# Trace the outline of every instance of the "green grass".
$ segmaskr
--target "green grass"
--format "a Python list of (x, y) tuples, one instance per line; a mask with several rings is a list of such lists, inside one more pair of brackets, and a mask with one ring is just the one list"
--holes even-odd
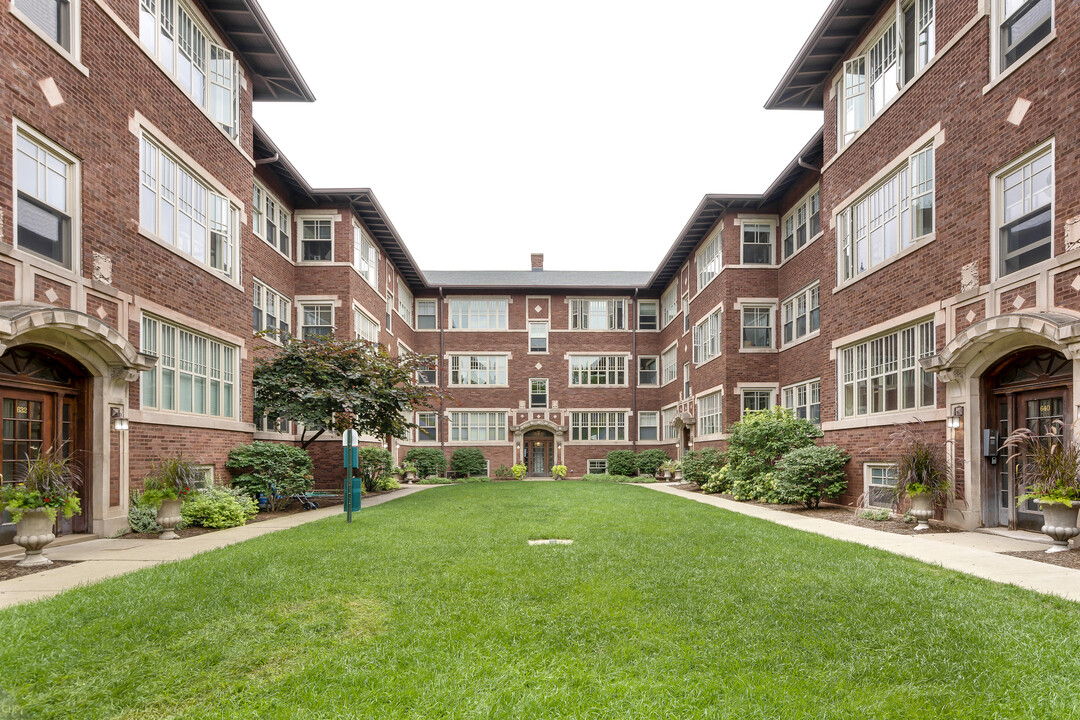
[[(333, 518), (0, 612), (0, 717), (153, 720), (168, 718), (855, 718), (1071, 718), (1080, 716), (1080, 606), (763, 522), (638, 487), (568, 481), (564, 483), (488, 483), (435, 488), (364, 511), (352, 526)], [(573, 538), (573, 546), (527, 546), (528, 538)]]

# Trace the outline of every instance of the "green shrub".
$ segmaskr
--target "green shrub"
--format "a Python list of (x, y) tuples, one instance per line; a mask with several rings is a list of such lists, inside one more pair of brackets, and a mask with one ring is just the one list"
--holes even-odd
[(639, 474), (652, 476), (656, 475), (661, 465), (670, 462), (671, 458), (663, 449), (650, 449), (639, 453), (636, 459), (636, 469)]
[(196, 465), (182, 455), (178, 454), (159, 459), (150, 473), (143, 480), (143, 502), (160, 506), (163, 500), (184, 500), (193, 492), (198, 482), (202, 480), (203, 475)]
[(504, 464), (497, 467), (493, 473), (494, 477), (499, 478), (513, 478), (513, 472), (511, 467)]
[(859, 511), (856, 515), (860, 518), (876, 521), (885, 521), (890, 519), (891, 515), (890, 510), (883, 508), (868, 508)]
[(128, 522), (132, 532), (139, 533), (158, 533), (162, 531), (162, 526), (157, 523), (157, 507), (153, 504), (145, 501), (141, 492), (133, 491), (130, 497), (128, 516)]
[(376, 490), (380, 479), (390, 474), (393, 468), (392, 454), (385, 448), (370, 446), (358, 448), (358, 460), (354, 475), (362, 481), (364, 491), (371, 492)]
[(723, 453), (715, 449), (707, 448), (686, 453), (681, 462), (684, 480), (702, 485), (715, 473), (725, 467), (725, 459)]
[(487, 465), (485, 457), (482, 451), (477, 448), (458, 448), (453, 452), (450, 463), (450, 467), (459, 477), (463, 477), (485, 475), (487, 471)]
[(628, 450), (615, 450), (608, 453), (606, 457), (607, 469), (607, 474), (615, 475), (628, 476), (636, 475), (637, 471), (637, 459), (634, 453)]
[(213, 528), (229, 528), (243, 525), (258, 512), (258, 505), (256, 501), (239, 488), (210, 487), (193, 492), (184, 502), (181, 508), (181, 515), (186, 525)]
[(447, 464), (445, 453), (436, 448), (411, 448), (405, 457), (405, 461), (413, 463), (417, 468), (419, 477), (424, 478), (444, 475)]
[(606, 474), (587, 474), (582, 477), (584, 481), (604, 482), (627, 483), (638, 482), (643, 481), (638, 478), (621, 475), (604, 473)]
[(771, 503), (776, 503), (780, 501), (776, 488), (774, 472), (761, 472), (754, 474), (745, 474), (737, 477), (729, 471), (728, 475), (731, 480), (730, 492), (734, 499), (742, 501), (755, 500)]
[(457, 478), (454, 482), (466, 484), (473, 483), (484, 483), (491, 482), (491, 478), (486, 476), (470, 476), (468, 477)]
[(792, 450), (813, 445), (816, 438), (821, 437), (821, 432), (809, 421), (797, 418), (791, 411), (779, 407), (771, 410), (749, 413), (741, 420), (733, 424), (726, 454), (733, 496), (739, 499), (757, 499), (776, 503), (777, 496), (772, 477), (767, 477), (781, 457)]
[(791, 503), (801, 503), (810, 508), (817, 507), (823, 497), (834, 497), (843, 493), (847, 486), (847, 481), (844, 471), (844, 466), (850, 458), (848, 454), (835, 445), (826, 446), (809, 446), (795, 449), (785, 454), (777, 465), (775, 470), (776, 490), (780, 502)]
[(713, 472), (705, 482), (700, 485), (702, 492), (707, 494), (724, 493), (731, 491), (728, 468), (725, 464), (720, 470)]
[(280, 443), (256, 441), (249, 445), (236, 446), (230, 452), (225, 466), (234, 472), (232, 484), (253, 497), (263, 494), (268, 500), (267, 510), (273, 511), (286, 504), (292, 495), (310, 491), (314, 483), (312, 462), (307, 452), (296, 446)]
[(527, 472), (527, 467), (524, 463), (519, 463), (512, 466), (511, 471), (513, 476), (515, 480), (522, 480), (525, 476)]
[(379, 477), (374, 481), (373, 490), (378, 491), (384, 491), (400, 489), (401, 485), (393, 475), (385, 475), (380, 477)]

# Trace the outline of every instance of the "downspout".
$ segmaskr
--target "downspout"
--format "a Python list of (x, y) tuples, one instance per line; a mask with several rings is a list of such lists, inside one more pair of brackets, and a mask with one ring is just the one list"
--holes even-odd
[(821, 168), (809, 164), (804, 161), (801, 155), (797, 159), (797, 164), (803, 168), (817, 173), (821, 173)]
[(259, 159), (255, 161), (256, 165), (262, 165), (275, 163), (279, 161), (280, 157), (280, 153), (275, 152), (273, 156), (267, 158)]
[(632, 412), (634, 431), (632, 442), (633, 451), (637, 454), (637, 436), (639, 432), (636, 394), (638, 381), (638, 365), (636, 345), (638, 326), (637, 320), (639, 316), (637, 309), (639, 289), (635, 288), (633, 298), (633, 314), (634, 320), (632, 334), (632, 370), (628, 367), (628, 376), (632, 378)]
[(446, 430), (444, 430), (445, 408), (445, 399), (443, 395), (446, 384), (445, 372), (442, 365), (445, 354), (445, 320), (443, 316), (444, 301), (443, 296), (443, 288), (439, 286), (439, 298), (437, 315), (438, 321), (440, 342), (437, 363), (440, 395), (439, 402), (439, 413), (438, 420), (439, 426), (440, 451), (445, 455), (445, 436), (449, 429), (448, 421), (445, 425)]

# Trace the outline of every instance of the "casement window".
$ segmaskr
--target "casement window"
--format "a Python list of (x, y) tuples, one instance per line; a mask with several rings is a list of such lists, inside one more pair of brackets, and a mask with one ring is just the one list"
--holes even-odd
[(416, 303), (416, 329), (438, 329), (437, 317), (438, 301), (433, 299), (419, 300)]
[(570, 316), (571, 320), (570, 329), (577, 330), (626, 330), (626, 299), (570, 299)]
[(935, 198), (935, 174), (934, 149), (931, 144), (915, 152), (891, 175), (840, 213), (837, 219), (837, 235), (842, 257), (842, 279), (846, 281), (870, 270), (934, 232)]
[(377, 248), (368, 238), (361, 228), (353, 224), (353, 265), (359, 274), (365, 278), (372, 287), (378, 288), (378, 261), (379, 257)]
[(379, 328), (378, 323), (367, 314), (354, 306), (353, 311), (353, 317), (354, 339), (367, 341), (373, 343), (378, 343), (379, 339)]
[(654, 441), (659, 439), (659, 413), (654, 411), (641, 411), (638, 416), (638, 437), (639, 441)]
[(866, 505), (893, 510), (896, 504), (896, 466), (891, 464), (875, 464), (865, 463), (864, 468), (864, 477)]
[(718, 275), (721, 265), (721, 239), (720, 234), (718, 230), (713, 236), (697, 254), (697, 291), (699, 292), (705, 287)]
[(655, 386), (659, 384), (659, 358), (656, 356), (638, 356), (638, 386)]
[(723, 394), (719, 391), (697, 398), (697, 434), (702, 435), (714, 435), (722, 432), (722, 408)]
[(254, 280), (253, 287), (253, 329), (255, 333), (267, 331), (265, 337), (271, 341), (279, 342), (291, 332), (291, 301), (286, 297), (260, 282)]
[(741, 311), (742, 317), (742, 348), (773, 348), (773, 324), (774, 306), (743, 306)]
[(140, 224), (142, 228), (196, 261), (230, 278), (235, 277), (239, 248), (238, 242), (239, 210), (224, 196), (215, 192), (171, 155), (144, 134), (141, 140), (140, 202)]
[(413, 315), (414, 301), (413, 295), (406, 284), (400, 278), (398, 279), (397, 306), (399, 316), (404, 320), (409, 327), (413, 327), (414, 321)]
[(239, 131), (239, 72), (231, 51), (214, 42), (202, 19), (184, 3), (174, 0), (140, 0), (140, 41), (151, 54), (155, 56), (195, 103), (206, 110), (214, 121), (232, 138), (237, 138)]
[(819, 331), (820, 325), (819, 293), (819, 284), (816, 283), (810, 287), (800, 291), (782, 302), (783, 326), (783, 342), (787, 344)]
[(301, 222), (301, 245), (300, 260), (305, 261), (333, 261), (333, 221), (328, 218), (303, 218)]
[(570, 413), (571, 441), (626, 441), (626, 412), (599, 412), (581, 411)]
[(677, 283), (673, 283), (663, 294), (661, 298), (662, 320), (662, 327), (666, 327), (678, 314), (678, 290)]
[(676, 414), (676, 407), (661, 410), (661, 421), (663, 429), (663, 440), (676, 440), (677, 434), (674, 422)]
[(721, 343), (722, 313), (718, 308), (694, 327), (693, 342), (693, 360), (695, 365), (701, 365), (718, 356), (721, 351)]
[(305, 340), (333, 336), (333, 305), (329, 303), (300, 303), (301, 337)]
[(996, 7), (996, 16), (999, 20), (998, 27), (998, 46), (999, 50), (998, 71), (1003, 72), (1023, 57), (1052, 32), (1054, 20), (1054, 0), (994, 0)]
[(769, 389), (743, 389), (741, 394), (742, 398), (742, 412), (743, 416), (751, 412), (756, 412), (768, 410), (772, 407), (773, 401), (773, 390)]
[(933, 320), (927, 320), (892, 333), (843, 349), (841, 353), (841, 367), (843, 391), (843, 417), (850, 417), (936, 407), (935, 388), (935, 374), (922, 368), (918, 360), (936, 354), (935, 326)]
[(681, 311), (683, 319), (683, 335), (690, 331), (691, 323), (689, 308), (689, 294), (684, 294), (681, 299)]
[(819, 190), (816, 186), (812, 191), (797, 204), (784, 218), (782, 222), (783, 232), (783, 256), (785, 260), (806, 245), (809, 240), (817, 236), (821, 230), (820, 223), (820, 197)]
[(77, 28), (79, 0), (14, 0), (13, 5), (20, 18), (30, 22), (39, 33), (72, 55), (76, 55), (74, 48), (78, 41), (72, 38), (78, 33), (72, 29)]
[(507, 330), (508, 299), (451, 299), (450, 304), (451, 329), (492, 330)]
[(450, 384), (456, 386), (507, 386), (508, 357), (504, 355), (452, 355), (450, 359)]
[(140, 396), (142, 407), (173, 412), (225, 418), (235, 418), (236, 379), (238, 371), (238, 348), (145, 314), (142, 319), (141, 348), (143, 352), (159, 357), (154, 369), (143, 371)]
[(771, 223), (756, 221), (743, 221), (741, 225), (742, 243), (742, 264), (773, 264), (775, 257), (773, 249), (773, 227)]
[(20, 132), (16, 136), (16, 160), (15, 167), (17, 195), (16, 212), (17, 219), (16, 240), (18, 247), (71, 269), (74, 255), (73, 248), (74, 220), (77, 202), (78, 166), (75, 160), (57, 147)]
[(995, 176), (995, 196), (999, 275), (1003, 276), (1019, 271), (1050, 258), (1053, 254), (1052, 224), (1054, 192), (1053, 148), (1049, 145), (1027, 156)]
[(530, 380), (530, 408), (541, 409), (548, 407), (548, 379), (543, 379), (535, 378)]
[(600, 385), (626, 385), (626, 357), (617, 355), (605, 356), (591, 356), (575, 355), (570, 357), (570, 386)]
[(548, 322), (529, 322), (529, 353), (548, 353)]
[(434, 412), (416, 412), (416, 442), (437, 442), (438, 438), (438, 415)]
[(658, 301), (654, 300), (644, 300), (638, 302), (638, 330), (657, 330), (659, 326), (658, 310), (659, 306)]
[(662, 371), (662, 384), (665, 385), (677, 379), (677, 345), (673, 345), (662, 353), (661, 359)]
[(506, 437), (507, 416), (506, 412), (450, 412), (451, 442), (482, 442), (505, 441)]
[(291, 257), (291, 215), (277, 199), (257, 183), (253, 183), (252, 220), (252, 228), (254, 233), (287, 258)]
[(783, 402), (783, 407), (793, 412), (797, 418), (808, 420), (816, 425), (820, 425), (820, 382), (816, 380), (785, 387), (782, 392)]
[(606, 459), (589, 459), (587, 462), (587, 470), (588, 474), (607, 474), (607, 464)]

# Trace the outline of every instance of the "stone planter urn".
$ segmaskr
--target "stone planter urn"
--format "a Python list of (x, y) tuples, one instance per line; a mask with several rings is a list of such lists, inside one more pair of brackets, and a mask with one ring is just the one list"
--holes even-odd
[(410, 471), (406, 471), (404, 475), (405, 482), (410, 483), (414, 483), (416, 480), (416, 474)]
[(934, 514), (933, 496), (928, 493), (922, 493), (910, 496), (911, 503), (911, 507), (910, 511), (913, 517), (918, 521), (913, 531), (924, 531), (930, 529), (929, 520)]
[(1058, 503), (1046, 503), (1042, 501), (1037, 501), (1044, 516), (1044, 523), (1040, 530), (1053, 540), (1053, 545), (1044, 552), (1053, 553), (1066, 551), (1070, 548), (1068, 544), (1070, 539), (1080, 534), (1080, 530), (1077, 526), (1079, 504), (1075, 502), (1066, 505)]
[(683, 481), (683, 472), (681, 468), (677, 468), (674, 472), (674, 481), (679, 482)]
[(26, 550), (26, 557), (17, 563), (16, 567), (33, 567), (53, 564), (50, 560), (44, 556), (42, 550), (56, 538), (53, 529), (54, 521), (45, 509), (38, 509), (24, 510), (21, 518), (16, 525), (16, 532), (13, 542)]
[(163, 529), (158, 539), (164, 540), (179, 539), (175, 531), (175, 527), (181, 520), (181, 511), (182, 500), (178, 499), (164, 499), (159, 508), (157, 514), (157, 522), (161, 525)]

